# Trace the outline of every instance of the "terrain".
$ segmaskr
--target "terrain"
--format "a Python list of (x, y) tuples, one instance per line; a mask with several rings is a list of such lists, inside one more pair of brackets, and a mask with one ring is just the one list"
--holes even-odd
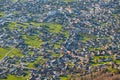
[(40, 80), (73, 80), (98, 80), (103, 78), (103, 80), (119, 80), (120, 78), (120, 23), (120, 0), (0, 0), (0, 80)]

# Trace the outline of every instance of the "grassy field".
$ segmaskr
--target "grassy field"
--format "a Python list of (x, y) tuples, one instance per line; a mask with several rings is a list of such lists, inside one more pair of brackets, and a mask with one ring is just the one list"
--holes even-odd
[(118, 64), (120, 64), (120, 60), (118, 60), (114, 61)]
[(10, 0), (13, 2), (17, 2), (17, 0)]
[(9, 50), (12, 50), (9, 48), (0, 48), (0, 59), (2, 59), (6, 54)]
[(41, 43), (42, 45), (42, 40), (40, 39), (36, 36), (32, 36), (22, 35), (22, 37), (25, 41), (25, 44), (27, 44), (32, 47), (36, 47), (34, 48), (40, 47)]
[(61, 57), (63, 55), (61, 54), (52, 53), (51, 55), (53, 58), (57, 57)]
[(3, 17), (4, 15), (4, 13), (2, 12), (0, 12), (0, 17)]
[(27, 23), (21, 23), (13, 22), (9, 22), (4, 26), (7, 27), (11, 30), (13, 30), (17, 29), (18, 31), (18, 27), (21, 27), (25, 29), (27, 27), (28, 27), (29, 24)]
[(15, 22), (8, 22), (6, 26), (11, 30), (15, 29), (15, 26), (18, 24)]
[(96, 47), (98, 48), (89, 48), (90, 51), (98, 51), (103, 49), (100, 47)]
[(8, 55), (9, 57), (14, 56), (20, 57), (24, 55), (22, 53), (19, 49), (15, 49), (9, 54)]
[(48, 31), (52, 33), (59, 33), (62, 28), (62, 26), (58, 24), (50, 23), (39, 23), (31, 22), (32, 25), (37, 27), (44, 26), (48, 26)]
[[(0, 48), (0, 59), (2, 59), (7, 53), (8, 52), (13, 49), (11, 48)], [(23, 56), (20, 50), (16, 49), (15, 49), (8, 54), (9, 57), (14, 56), (14, 55), (19, 57)]]
[(60, 77), (60, 80), (68, 80), (68, 78), (66, 77)]
[(72, 2), (76, 0), (61, 0), (59, 1), (68, 2)]
[[(107, 56), (95, 56), (93, 57), (93, 61), (92, 66), (96, 66), (100, 64), (110, 64), (110, 62), (115, 62), (116, 64), (120, 64), (120, 60), (114, 60), (114, 56), (113, 55), (109, 56), (105, 55)], [(99, 62), (98, 60), (102, 58), (107, 59), (107, 58), (111, 58), (111, 61), (105, 61)]]
[(27, 80), (28, 78), (28, 76), (22, 77), (15, 76), (13, 75), (8, 75), (7, 79), (2, 79), (5, 80)]
[(28, 23), (22, 23), (12, 22), (8, 22), (6, 26), (11, 30), (17, 29), (18, 26), (20, 26), (24, 28), (28, 27), (30, 24), (36, 27), (47, 26), (49, 27), (47, 28), (49, 32), (54, 33), (59, 33), (62, 28), (62, 26), (58, 24), (50, 23), (38, 23), (34, 22)]
[(82, 38), (82, 42), (85, 42), (90, 40), (98, 38), (97, 37), (97, 36), (85, 34), (80, 34), (81, 38)]
[(43, 59), (40, 55), (34, 62), (27, 63), (27, 67), (30, 68), (35, 68), (35, 64), (39, 64), (42, 65), (45, 61), (46, 63), (47, 59)]

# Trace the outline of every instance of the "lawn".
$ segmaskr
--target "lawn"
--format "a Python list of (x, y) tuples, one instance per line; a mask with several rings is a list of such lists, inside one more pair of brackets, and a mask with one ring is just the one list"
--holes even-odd
[(66, 75), (62, 75), (58, 78), (60, 78), (60, 80), (68, 80), (68, 76)]
[(67, 39), (69, 36), (69, 35), (68, 31), (63, 31), (62, 35), (63, 34)]
[(8, 23), (4, 26), (7, 27), (11, 30), (13, 30), (17, 24), (15, 23), (17, 22), (6, 22)]
[(39, 64), (42, 65), (43, 63), (47, 61), (47, 59), (43, 59), (40, 55), (34, 62), (26, 63), (28, 68), (35, 68), (35, 64)]
[(59, 1), (68, 2), (72, 2), (76, 0), (61, 0)]
[(25, 41), (25, 44), (27, 44), (32, 47), (36, 47), (34, 48), (40, 47), (41, 43), (42, 45), (42, 40), (40, 39), (36, 36), (32, 36), (22, 35), (22, 37)]
[(97, 51), (102, 50), (102, 47), (99, 47), (95, 48), (89, 48), (90, 51)]
[(27, 27), (28, 27), (29, 24), (27, 23), (22, 23), (12, 22), (8, 22), (6, 26), (11, 30), (13, 30), (17, 29), (17, 31), (19, 26), (25, 29)]
[(29, 24), (27, 23), (22, 23), (12, 22), (8, 22), (4, 25), (4, 27), (8, 27), (11, 31), (12, 30), (18, 29), (16, 30), (20, 29), (17, 27), (21, 27), (25, 29), (27, 27), (28, 27)]
[(110, 62), (98, 62), (100, 63), (95, 63), (91, 65), (93, 66), (97, 66), (103, 64), (110, 64)]
[[(18, 29), (18, 26), (20, 26), (24, 28), (29, 27), (27, 26), (32, 25), (36, 27), (47, 26), (48, 26), (48, 28), (46, 27), (49, 32), (54, 33), (58, 33), (62, 30), (62, 26), (58, 24), (52, 23), (35, 23), (37, 22), (24, 23), (10, 22), (8, 22), (7, 25), (4, 25), (7, 27), (11, 30)], [(65, 34), (66, 36), (68, 35), (66, 34)]]
[(10, 0), (13, 2), (17, 2), (17, 0)]
[[(0, 48), (0, 59), (2, 59), (6, 54), (7, 53), (14, 48)], [(15, 48), (15, 49), (8, 54), (9, 57), (14, 56), (14, 55), (19, 57), (23, 56), (20, 50), (19, 50)]]
[(8, 54), (9, 57), (15, 56), (19, 57), (23, 56), (22, 52), (20, 50), (15, 48), (15, 49)]
[(85, 42), (90, 40), (95, 39), (98, 37), (94, 35), (83, 34), (79, 35), (82, 37), (82, 42)]
[(0, 59), (1, 59), (5, 56), (7, 52), (11, 50), (10, 48), (0, 48)]
[(4, 80), (27, 80), (28, 78), (28, 76), (23, 77), (21, 76), (8, 75), (7, 77), (8, 78)]
[(61, 57), (63, 55), (61, 54), (52, 53), (51, 56), (55, 58), (57, 57)]
[(60, 80), (68, 80), (68, 78), (66, 77), (60, 77)]
[(93, 57), (93, 61), (92, 66), (96, 66), (100, 64), (110, 64), (110, 61), (104, 62), (105, 61), (101, 62), (99, 62), (97, 61), (101, 58), (105, 58), (105, 59), (109, 58), (113, 59), (111, 60), (112, 62), (114, 58), (113, 55), (109, 56), (106, 55), (102, 56), (95, 56)]
[(62, 28), (62, 26), (58, 24), (50, 23), (39, 23), (31, 22), (32, 25), (37, 27), (44, 26), (48, 26), (48, 31), (52, 33), (59, 33)]
[(0, 17), (3, 17), (4, 15), (4, 13), (2, 12), (0, 12)]
[(120, 60), (116, 60), (116, 62), (115, 60), (116, 64), (120, 64)]

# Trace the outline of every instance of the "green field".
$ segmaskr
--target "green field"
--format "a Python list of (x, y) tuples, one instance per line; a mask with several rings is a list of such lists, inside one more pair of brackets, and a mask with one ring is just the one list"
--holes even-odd
[(42, 65), (45, 61), (46, 63), (47, 59), (44, 59), (40, 56), (37, 58), (36, 59), (34, 62), (27, 63), (27, 67), (30, 68), (35, 68), (35, 64), (37, 64)]
[(0, 12), (0, 17), (3, 17), (4, 15), (4, 13), (2, 12)]
[(9, 75), (8, 74), (7, 79), (2, 79), (5, 80), (26, 80), (30, 77), (26, 76), (24, 77), (19, 76)]
[[(18, 57), (24, 56), (22, 54), (20, 50), (17, 49), (13, 49), (13, 48), (0, 48), (0, 59), (2, 59), (11, 49), (12, 51), (7, 56), (11, 57), (11, 56), (14, 56), (14, 55)], [(12, 50), (13, 49), (13, 50)]]
[(54, 33), (59, 33), (62, 28), (62, 26), (58, 24), (50, 23), (39, 23), (31, 22), (32, 25), (38, 27), (43, 26), (47, 26), (48, 27), (48, 31)]
[(72, 2), (76, 0), (61, 0), (59, 1), (68, 2)]
[(12, 50), (9, 48), (0, 48), (0, 59), (2, 59), (6, 54), (9, 50)]
[(25, 40), (25, 44), (26, 44), (32, 47), (39, 48), (42, 43), (42, 40), (40, 39), (36, 36), (30, 36), (24, 35), (21, 37)]
[[(23, 27), (24, 29), (30, 25), (32, 25), (36, 27), (47, 26), (46, 28), (47, 28), (47, 30), (52, 33), (59, 33), (62, 30), (62, 26), (58, 24), (54, 24), (54, 23), (36, 23), (36, 22), (31, 22), (31, 23), (17, 23), (17, 22), (8, 22), (7, 25), (4, 26), (7, 26), (11, 30), (17, 29), (17, 27), (21, 26), (20, 27)], [(48, 27), (48, 28), (47, 28)]]
[(22, 52), (18, 49), (17, 50), (16, 48), (7, 55), (10, 57), (14, 56), (21, 57), (23, 56)]

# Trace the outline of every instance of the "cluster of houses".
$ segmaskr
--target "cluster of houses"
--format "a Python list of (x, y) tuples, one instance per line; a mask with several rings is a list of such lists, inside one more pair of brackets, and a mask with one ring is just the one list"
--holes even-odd
[[(0, 62), (0, 78), (3, 79), (7, 78), (7, 75), (23, 76), (30, 75), (29, 79), (32, 80), (50, 80), (48, 79), (59, 80), (61, 76), (73, 75), (78, 75), (83, 76), (95, 70), (99, 70), (103, 68), (106, 68), (112, 64), (116, 68), (120, 69), (120, 13), (119, 8), (120, 4), (120, 0), (97, 0), (93, 1), (89, 0), (77, 0), (73, 2), (66, 2), (58, 0), (28, 0), (24, 1), (18, 0), (19, 1), (13, 3), (11, 0), (1, 0), (0, 3), (1, 8), (0, 9), (6, 14), (2, 17), (0, 17), (0, 48), (13, 47), (17, 48), (17, 49), (21, 50), (21, 54), (24, 56), (19, 57), (16, 55), (11, 56), (13, 57), (6, 56), (3, 61)], [(62, 30), (58, 33), (54, 33), (50, 32), (48, 27), (47, 25), (43, 25), (39, 27), (37, 27), (29, 23), (30, 22), (35, 22), (54, 23), (62, 25)], [(24, 39), (21, 37), (24, 35), (30, 36), (34, 35), (38, 37), (38, 39), (42, 40), (42, 44), (37, 48), (31, 46), (25, 43)], [(19, 26), (17, 27), (20, 29), (15, 29), (11, 30), (6, 24), (10, 24), (8, 23), (13, 21), (21, 23), (23, 22), (28, 23), (27, 28), (23, 28)], [(40, 57), (43, 62), (41, 62), (35, 63)], [(64, 32), (68, 32), (68, 37), (64, 36)], [(33, 63), (33, 67), (28, 66), (29, 63)], [(56, 43), (60, 47), (55, 47)], [(0, 50), (0, 54), (2, 54), (1, 52)], [(92, 65), (97, 65), (95, 66)]]

